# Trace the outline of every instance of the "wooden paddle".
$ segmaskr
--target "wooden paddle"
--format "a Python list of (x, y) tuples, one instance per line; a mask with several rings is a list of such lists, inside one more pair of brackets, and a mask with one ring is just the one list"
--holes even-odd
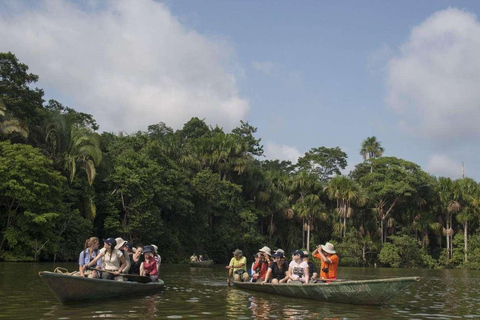
[(102, 272), (105, 272), (115, 276), (121, 276), (127, 278), (127, 279), (142, 283), (147, 283), (152, 282), (152, 279), (148, 276), (142, 276), (134, 274), (115, 274), (115, 272), (101, 269), (97, 269), (92, 267), (88, 267), (85, 269), (90, 270)]

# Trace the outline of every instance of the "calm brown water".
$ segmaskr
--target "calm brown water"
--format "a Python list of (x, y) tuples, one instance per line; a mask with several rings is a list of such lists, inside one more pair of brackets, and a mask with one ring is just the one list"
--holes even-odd
[(166, 287), (164, 292), (152, 296), (123, 299), (112, 299), (95, 302), (87, 302), (68, 304), (60, 304), (37, 275), (38, 271), (47, 270), (51, 271), (59, 265), (73, 271), (77, 265), (70, 263), (55, 264), (51, 263), (0, 263), (0, 319), (91, 319), (96, 318), (121, 319), (309, 319), (439, 319), (480, 318), (480, 272), (460, 270), (384, 269), (340, 268), (340, 278), (363, 279), (386, 277), (419, 276), (423, 279), (383, 307), (360, 306), (312, 301), (243, 291), (235, 288), (228, 288), (226, 284), (226, 270), (220, 266), (209, 269), (197, 269), (184, 265), (162, 265), (161, 278), (165, 281)]

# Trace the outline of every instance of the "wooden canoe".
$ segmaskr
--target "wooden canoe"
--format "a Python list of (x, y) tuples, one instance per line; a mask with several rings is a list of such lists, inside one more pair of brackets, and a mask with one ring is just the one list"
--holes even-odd
[(328, 283), (300, 284), (263, 284), (247, 282), (233, 282), (239, 288), (291, 297), (301, 298), (332, 302), (365, 305), (382, 305), (411, 285), (420, 280), (420, 277), (403, 277), (399, 278), (368, 280), (363, 280), (355, 281), (351, 280), (341, 281), (336, 281)]
[(213, 260), (208, 260), (204, 261), (190, 262), (190, 265), (191, 267), (206, 268), (213, 266), (214, 262)]
[(134, 295), (138, 297), (164, 290), (164, 283), (161, 279), (156, 282), (144, 283), (129, 281), (120, 281), (97, 279), (73, 276), (66, 274), (44, 271), (38, 274), (59, 301), (63, 302), (83, 300), (93, 300), (113, 297), (128, 296)]

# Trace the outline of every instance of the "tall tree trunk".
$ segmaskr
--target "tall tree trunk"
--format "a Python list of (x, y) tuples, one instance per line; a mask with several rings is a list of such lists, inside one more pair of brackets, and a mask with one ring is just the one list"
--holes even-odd
[(447, 254), (447, 260), (450, 260), (450, 244), (449, 227), (449, 218), (447, 215), (446, 224), (446, 236)]
[(465, 263), (468, 262), (468, 220), (467, 220), (464, 225), (464, 236), (465, 254)]
[(310, 246), (309, 248), (310, 242), (310, 218), (307, 218), (307, 241), (306, 248), (307, 246), (307, 251), (310, 252)]
[(382, 216), (381, 221), (381, 229), (380, 227), (381, 231), (381, 247), (383, 247), (384, 243), (384, 219)]
[(305, 219), (306, 218), (302, 217), (302, 248), (306, 247), (305, 246)]
[[(452, 231), (452, 234), (448, 235), (450, 236), (450, 259), (453, 258), (453, 233)], [(452, 218), (453, 215), (450, 215), (450, 223), (449, 221), (450, 228), (453, 231), (453, 227)]]

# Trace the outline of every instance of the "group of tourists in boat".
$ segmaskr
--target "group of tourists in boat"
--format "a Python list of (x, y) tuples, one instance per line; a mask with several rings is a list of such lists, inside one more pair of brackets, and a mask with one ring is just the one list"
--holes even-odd
[(155, 245), (149, 245), (133, 247), (133, 245), (120, 237), (103, 239), (103, 248), (99, 250), (100, 240), (96, 237), (92, 237), (86, 240), (84, 249), (79, 255), (79, 270), (72, 275), (76, 276), (92, 278), (112, 279), (118, 281), (126, 281), (127, 279), (121, 275), (130, 274), (150, 277), (152, 281), (157, 281), (161, 262), (161, 257), (158, 253), (158, 247)]
[(204, 255), (198, 255), (197, 257), (196, 253), (193, 253), (191, 257), (190, 258), (190, 262), (202, 262), (207, 260), (202, 256)]
[(307, 284), (337, 279), (337, 273), (339, 260), (333, 245), (328, 242), (324, 245), (318, 245), (316, 249), (312, 252), (312, 256), (320, 260), (321, 265), (319, 273), (311, 260), (309, 251), (295, 250), (292, 254), (292, 260), (288, 263), (284, 250), (280, 249), (275, 250), (273, 255), (270, 248), (266, 246), (260, 249), (253, 257), (254, 261), (251, 267), (250, 274), (247, 270), (247, 259), (243, 254), (243, 250), (237, 249), (233, 252), (233, 257), (226, 269), (229, 269), (227, 282), (230, 284), (231, 278), (235, 281), (248, 282), (255, 282), (263, 284), (268, 283), (276, 284), (279, 283), (300, 283)]

